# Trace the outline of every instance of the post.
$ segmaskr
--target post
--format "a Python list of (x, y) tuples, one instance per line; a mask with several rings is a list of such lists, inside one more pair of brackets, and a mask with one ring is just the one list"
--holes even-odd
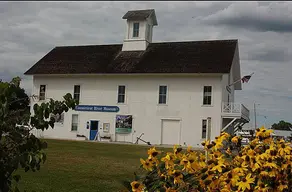
[[(206, 141), (209, 140), (210, 142), (211, 138), (211, 117), (207, 117), (207, 128), (206, 137)], [(205, 151), (206, 163), (208, 160), (208, 151), (207, 150)]]
[(257, 129), (256, 115), (256, 103), (254, 103), (254, 116), (255, 130)]

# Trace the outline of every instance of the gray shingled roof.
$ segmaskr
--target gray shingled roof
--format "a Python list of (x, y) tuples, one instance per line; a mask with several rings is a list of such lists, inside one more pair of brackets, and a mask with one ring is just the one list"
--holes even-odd
[(102, 45), (76, 46), (72, 46), (56, 47), (41, 59), (27, 71), (24, 73), (27, 75), (42, 74), (92, 74), (109, 73), (113, 74), (122, 73), (229, 73), (232, 63), (238, 40), (215, 40), (213, 41), (200, 41), (178, 42), (173, 42), (151, 43), (145, 51), (122, 51), (122, 44)]
[(122, 18), (122, 19), (135, 20), (143, 20), (153, 15), (154, 17), (154, 25), (157, 25), (157, 20), (155, 14), (155, 10), (153, 9), (148, 9), (146, 10), (138, 10), (128, 11)]

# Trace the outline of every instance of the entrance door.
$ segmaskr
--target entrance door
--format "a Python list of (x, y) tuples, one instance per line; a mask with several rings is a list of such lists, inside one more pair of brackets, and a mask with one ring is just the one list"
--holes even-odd
[(180, 121), (178, 120), (162, 120), (162, 140), (161, 144), (165, 144), (169, 145), (180, 144)]
[(90, 138), (89, 136), (90, 140), (94, 140), (98, 132), (98, 125), (99, 121), (93, 120), (91, 120), (90, 123)]

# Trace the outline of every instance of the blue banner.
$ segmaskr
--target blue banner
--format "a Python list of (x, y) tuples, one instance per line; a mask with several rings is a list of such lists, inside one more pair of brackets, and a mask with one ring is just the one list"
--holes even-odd
[(92, 105), (77, 105), (75, 108), (76, 111), (85, 111), (100, 112), (119, 112), (119, 107), (117, 106), (108, 106)]

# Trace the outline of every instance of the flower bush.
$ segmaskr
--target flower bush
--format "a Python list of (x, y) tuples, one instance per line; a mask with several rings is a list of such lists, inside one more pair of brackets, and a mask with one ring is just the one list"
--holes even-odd
[(161, 192), (190, 191), (194, 192), (198, 191), (203, 192), (208, 191), (212, 192), (249, 191), (267, 192), (274, 191), (292, 191), (292, 180), (291, 163), (292, 165), (291, 143), (286, 142), (282, 139), (275, 140), (271, 136), (272, 131), (261, 127), (256, 133), (247, 146), (242, 146), (240, 137), (236, 136), (232, 137), (227, 133), (223, 132), (213, 141), (206, 141), (202, 143), (205, 153), (198, 151), (193, 151), (190, 146), (185, 150), (178, 146), (174, 146), (173, 152), (162, 152), (153, 147), (148, 150), (148, 159), (140, 159), (143, 174), (135, 175), (135, 180), (131, 184), (132, 191), (138, 192), (143, 191), (157, 191)]

